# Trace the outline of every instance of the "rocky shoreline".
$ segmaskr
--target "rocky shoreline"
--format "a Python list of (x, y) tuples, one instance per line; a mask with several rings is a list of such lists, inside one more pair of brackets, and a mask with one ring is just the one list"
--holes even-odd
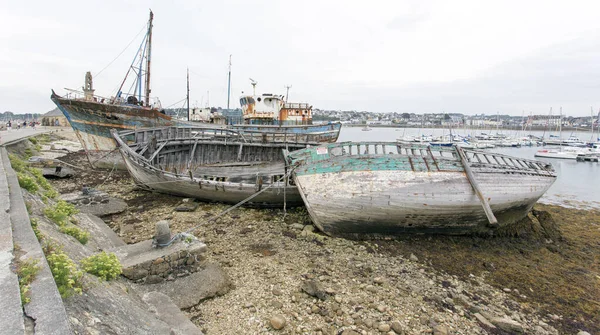
[[(205, 334), (275, 333), (288, 334), (505, 334), (576, 334), (581, 331), (600, 332), (598, 273), (600, 223), (598, 211), (583, 211), (539, 204), (536, 209), (550, 213), (558, 230), (551, 236), (538, 230), (544, 225), (521, 227), (501, 238), (426, 236), (406, 236), (395, 240), (355, 241), (328, 237), (315, 232), (305, 209), (274, 210), (243, 208), (237, 209), (209, 224), (203, 224), (206, 219), (227, 209), (226, 205), (201, 203), (192, 211), (176, 211), (183, 199), (137, 189), (126, 172), (117, 171), (107, 172), (83, 171), (71, 178), (51, 181), (62, 194), (80, 190), (83, 185), (99, 189), (127, 202), (126, 212), (104, 216), (105, 222), (128, 244), (152, 238), (157, 220), (168, 220), (174, 233), (197, 227), (193, 234), (208, 246), (207, 261), (223, 266), (234, 287), (229, 293), (212, 298), (184, 311)], [(61, 158), (74, 165), (86, 165), (83, 152), (76, 152)]]

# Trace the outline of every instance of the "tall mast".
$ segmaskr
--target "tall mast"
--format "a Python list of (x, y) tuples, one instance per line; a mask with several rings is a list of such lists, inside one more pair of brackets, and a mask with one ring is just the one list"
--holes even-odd
[(190, 121), (190, 113), (189, 96), (189, 68), (187, 68), (187, 93), (186, 97), (187, 105), (187, 120)]
[(591, 136), (590, 141), (593, 142), (594, 132), (594, 123), (593, 116), (594, 118), (593, 111), (593, 106), (590, 107), (591, 111), (591, 120), (590, 118), (591, 124)]
[(148, 31), (147, 54), (146, 74), (145, 97), (146, 106), (150, 106), (150, 94), (151, 90), (150, 88), (150, 84), (151, 52), (152, 29), (153, 25), (153, 13), (151, 10), (149, 16)]
[(231, 60), (231, 56), (230, 54), (229, 60), (229, 64), (228, 81), (228, 88), (227, 105), (227, 110), (229, 110), (230, 104), (230, 92), (231, 74), (231, 68), (232, 64)]

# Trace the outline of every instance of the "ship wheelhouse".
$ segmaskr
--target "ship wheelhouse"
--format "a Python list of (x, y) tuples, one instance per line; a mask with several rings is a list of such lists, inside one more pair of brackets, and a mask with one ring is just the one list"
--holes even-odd
[(249, 124), (266, 125), (301, 125), (312, 124), (312, 106), (307, 103), (291, 103), (285, 102), (283, 95), (266, 94), (251, 96), (242, 96), (240, 99), (240, 104), (242, 108), (243, 116), (245, 123)]

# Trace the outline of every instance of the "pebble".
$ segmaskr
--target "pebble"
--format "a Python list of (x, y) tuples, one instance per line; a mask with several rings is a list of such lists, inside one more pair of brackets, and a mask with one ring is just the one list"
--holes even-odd
[(389, 332), (391, 330), (391, 326), (388, 324), (384, 323), (380, 323), (378, 327), (378, 330), (381, 332)]
[(436, 335), (448, 335), (449, 330), (448, 329), (446, 326), (442, 325), (438, 325), (433, 328), (433, 334)]
[(384, 283), (386, 281), (381, 277), (376, 277), (373, 279), (374, 283), (375, 283), (380, 285)]
[(270, 318), (270, 323), (274, 330), (279, 330), (285, 327), (286, 323), (286, 319), (283, 316), (279, 315), (275, 315)]
[(418, 257), (413, 254), (410, 255), (410, 260), (415, 262), (418, 261)]
[(397, 334), (403, 334), (404, 332), (403, 328), (400, 322), (399, 321), (395, 321), (391, 323), (391, 327), (393, 331)]
[(293, 229), (298, 230), (302, 230), (304, 229), (304, 225), (303, 225), (299, 223), (295, 223), (290, 226)]

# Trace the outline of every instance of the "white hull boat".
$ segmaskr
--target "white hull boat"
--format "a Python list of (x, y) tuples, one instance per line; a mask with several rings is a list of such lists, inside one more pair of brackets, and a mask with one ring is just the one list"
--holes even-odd
[(484, 152), (442, 147), (435, 148), (413, 144), (381, 142), (345, 142), (309, 148), (287, 153), (287, 160), (293, 170), (292, 174), (314, 224), (322, 231), (330, 235), (353, 238), (374, 237), (410, 232), (459, 234), (474, 233), (491, 233), (499, 227), (514, 223), (524, 218), (536, 202), (556, 180), (556, 174), (550, 164), (533, 160), (528, 160)]

